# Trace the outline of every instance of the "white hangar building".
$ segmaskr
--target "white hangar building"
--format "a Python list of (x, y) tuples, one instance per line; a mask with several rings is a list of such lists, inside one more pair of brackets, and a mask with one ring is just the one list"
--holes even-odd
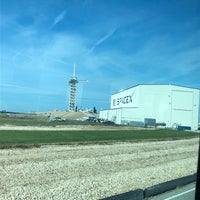
[(186, 126), (191, 128), (191, 130), (198, 130), (199, 99), (199, 90), (191, 88), (173, 85), (138, 85), (116, 93), (111, 96), (111, 105), (109, 110), (104, 110), (100, 111), (100, 118), (106, 120), (112, 121), (118, 124), (144, 124), (147, 119), (152, 119), (158, 123), (162, 123), (166, 124), (166, 127), (173, 127), (178, 125), (182, 126)]

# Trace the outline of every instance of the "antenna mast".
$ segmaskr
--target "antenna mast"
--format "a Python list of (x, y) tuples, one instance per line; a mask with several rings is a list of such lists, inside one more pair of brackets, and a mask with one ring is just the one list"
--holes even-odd
[(75, 71), (76, 65), (74, 64), (73, 77), (75, 77)]

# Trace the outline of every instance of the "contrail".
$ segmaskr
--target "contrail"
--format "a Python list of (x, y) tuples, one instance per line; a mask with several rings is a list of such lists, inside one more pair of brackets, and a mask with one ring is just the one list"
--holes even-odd
[(59, 22), (63, 20), (67, 12), (66, 8), (65, 10), (60, 13), (54, 20), (52, 27), (59, 23)]
[(92, 52), (95, 48), (101, 44), (109, 38), (116, 32), (117, 28), (115, 28), (112, 30), (104, 36), (98, 40), (97, 41), (89, 51), (88, 54)]

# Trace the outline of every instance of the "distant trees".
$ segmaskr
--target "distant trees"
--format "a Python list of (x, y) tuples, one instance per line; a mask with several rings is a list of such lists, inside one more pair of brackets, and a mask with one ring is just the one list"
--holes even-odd
[(95, 107), (93, 109), (93, 113), (97, 113), (97, 111)]

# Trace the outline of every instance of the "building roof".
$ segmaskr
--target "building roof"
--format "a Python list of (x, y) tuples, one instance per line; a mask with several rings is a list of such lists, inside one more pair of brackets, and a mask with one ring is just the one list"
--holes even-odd
[(129, 89), (143, 85), (146, 86), (157, 86), (155, 85), (164, 86), (171, 86), (182, 87), (187, 88), (200, 90), (199, 88), (194, 88), (186, 86), (179, 85), (173, 84), (138, 84), (127, 88), (114, 93), (112, 95), (119, 93), (123, 91), (125, 91)]

